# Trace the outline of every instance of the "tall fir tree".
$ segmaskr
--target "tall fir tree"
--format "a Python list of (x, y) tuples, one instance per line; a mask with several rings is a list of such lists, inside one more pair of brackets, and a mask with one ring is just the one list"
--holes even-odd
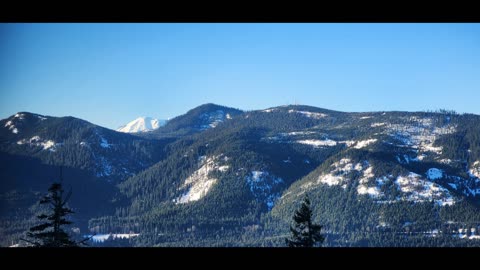
[(66, 206), (66, 204), (71, 195), (71, 191), (64, 196), (64, 192), (61, 183), (54, 182), (49, 189), (49, 193), (42, 198), (39, 203), (42, 204), (48, 204), (50, 207), (51, 213), (38, 215), (37, 218), (43, 222), (37, 226), (31, 227), (27, 233), (27, 236), (34, 240), (24, 240), (38, 247), (75, 247), (79, 245), (75, 241), (71, 240), (69, 235), (63, 228), (63, 226), (72, 224), (72, 222), (66, 219), (67, 215), (74, 213), (71, 209)]
[(288, 247), (314, 247), (317, 243), (321, 245), (325, 239), (321, 234), (322, 226), (317, 224), (312, 223), (312, 211), (310, 205), (311, 203), (307, 194), (304, 199), (300, 208), (296, 210), (293, 218), (294, 222), (294, 227), (290, 226), (290, 230), (292, 235), (290, 238), (285, 239)]

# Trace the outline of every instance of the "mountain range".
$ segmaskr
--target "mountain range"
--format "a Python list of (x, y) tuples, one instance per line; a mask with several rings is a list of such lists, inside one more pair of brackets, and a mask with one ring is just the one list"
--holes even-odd
[(442, 110), (435, 112), (376, 112), (348, 113), (301, 105), (278, 106), (261, 110), (248, 111), (212, 104), (204, 104), (170, 120), (163, 125), (151, 118), (140, 118), (128, 124), (119, 133), (73, 117), (55, 117), (25, 112), (20, 112), (0, 121), (0, 174), (2, 181), (0, 189), (0, 245), (7, 246), (18, 244), (23, 232), (35, 222), (34, 216), (40, 209), (37, 202), (50, 183), (62, 174), (65, 185), (72, 188), (73, 195), (70, 203), (75, 212), (73, 234), (79, 236), (95, 233), (94, 244), (100, 246), (284, 246), (293, 213), (306, 194), (311, 198), (315, 221), (323, 225), (327, 246), (478, 246), (480, 237), (480, 116)]

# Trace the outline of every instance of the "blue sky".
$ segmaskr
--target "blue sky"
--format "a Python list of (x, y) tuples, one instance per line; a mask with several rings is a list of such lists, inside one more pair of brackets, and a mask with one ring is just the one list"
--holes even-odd
[(139, 116), (149, 116), (164, 119), (182, 114), (194, 107), (209, 102), (249, 110), (296, 103), (343, 111), (371, 111), (394, 110), (417, 111), (445, 108), (463, 112), (480, 114), (480, 24), (251, 24), (0, 24), (0, 118), (5, 118), (21, 110), (56, 116), (75, 116), (106, 127), (115, 128)]

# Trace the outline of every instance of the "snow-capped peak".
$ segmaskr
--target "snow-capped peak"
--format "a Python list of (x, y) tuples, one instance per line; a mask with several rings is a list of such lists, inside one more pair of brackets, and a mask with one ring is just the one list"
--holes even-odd
[(117, 129), (117, 131), (127, 133), (146, 132), (154, 130), (166, 124), (167, 120), (162, 120), (154, 119), (150, 117), (140, 117), (136, 119), (121, 127)]

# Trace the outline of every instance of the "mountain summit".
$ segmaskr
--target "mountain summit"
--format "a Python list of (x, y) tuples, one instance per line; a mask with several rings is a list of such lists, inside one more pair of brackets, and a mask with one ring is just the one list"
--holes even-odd
[(120, 132), (129, 133), (146, 132), (154, 130), (166, 124), (167, 120), (162, 120), (154, 119), (150, 117), (140, 117), (119, 128), (116, 130)]

